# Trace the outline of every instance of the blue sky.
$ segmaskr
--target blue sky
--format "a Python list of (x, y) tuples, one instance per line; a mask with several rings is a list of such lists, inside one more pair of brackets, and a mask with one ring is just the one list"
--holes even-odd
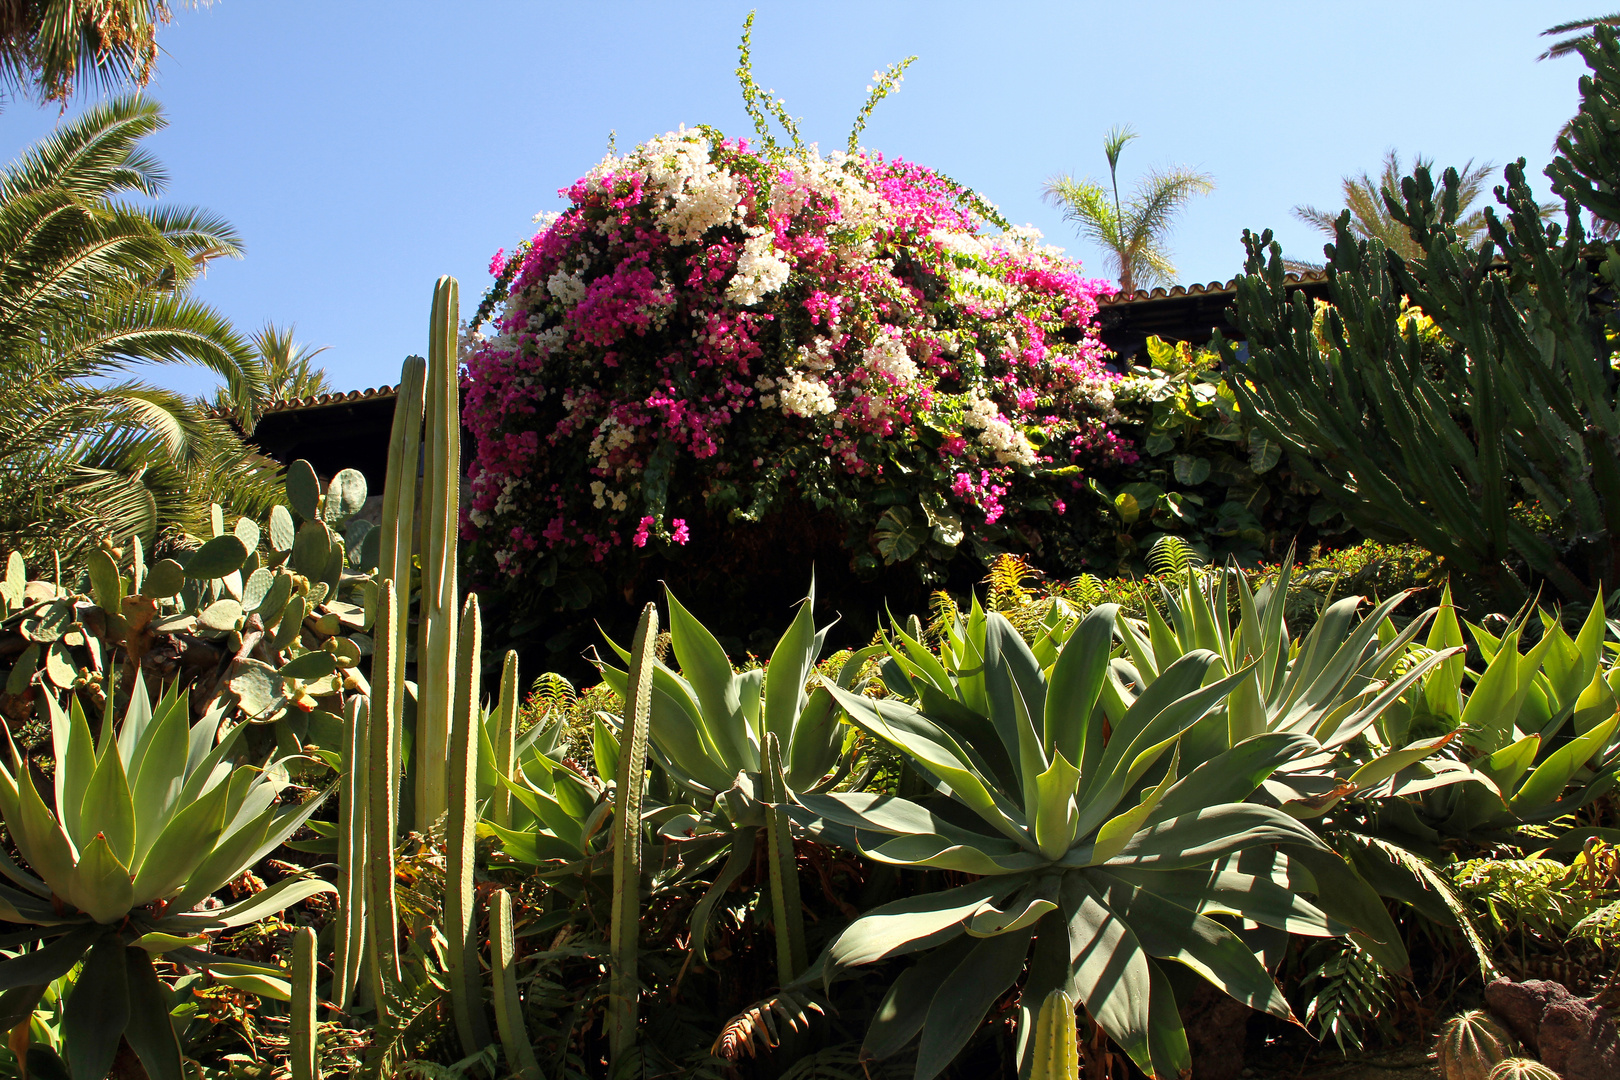
[[(165, 53), (150, 93), (164, 103), (171, 126), (151, 142), (173, 177), (167, 201), (204, 206), (232, 220), (247, 242), (244, 261), (216, 264), (197, 291), (248, 331), (271, 319), (321, 346), (334, 382), (345, 390), (395, 381), (403, 355), (424, 351), (431, 286), (441, 272), (459, 277), (466, 314), (487, 286), (490, 254), (523, 238), (536, 211), (561, 208), (556, 192), (598, 161), (614, 131), (621, 149), (684, 123), (749, 134), (734, 73), (741, 21), (756, 6), (755, 76), (786, 99), (808, 138), (841, 148), (874, 70), (916, 53), (902, 91), (878, 107), (863, 143), (938, 169), (986, 195), (1014, 223), (1033, 223), (1101, 277), (1105, 264), (1040, 197), (1043, 181), (1059, 171), (1105, 175), (1100, 143), (1108, 127), (1130, 123), (1140, 134), (1120, 163), (1127, 182), (1148, 166), (1180, 162), (1214, 174), (1218, 189), (1189, 208), (1171, 243), (1182, 281), (1225, 279), (1240, 269), (1242, 229), (1273, 227), (1290, 255), (1319, 260), (1322, 240), (1288, 214), (1299, 202), (1336, 207), (1342, 175), (1377, 168), (1386, 148), (1432, 156), (1442, 164), (1525, 156), (1538, 179), (1558, 127), (1575, 111), (1579, 58), (1537, 63), (1545, 26), (1607, 11), (1596, 2), (1473, 0), (1262, 2), (806, 2), (544, 3), (531, 1), (219, 0), (204, 9), (181, 8), (159, 38)], [(60, 121), (59, 110), (12, 103), (0, 117), (8, 159)], [(206, 378), (161, 372), (159, 382), (201, 390)]]

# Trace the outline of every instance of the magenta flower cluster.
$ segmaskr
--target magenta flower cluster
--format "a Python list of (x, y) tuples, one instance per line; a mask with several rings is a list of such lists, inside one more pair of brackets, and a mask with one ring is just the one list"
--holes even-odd
[[(1060, 518), (1081, 471), (1132, 455), (1113, 430), (1113, 375), (1094, 327), (1098, 300), (1113, 284), (1089, 278), (1032, 230), (988, 231), (983, 205), (942, 176), (918, 165), (867, 153), (823, 157), (812, 149), (759, 153), (708, 130), (681, 130), (604, 161), (562, 192), (568, 207), (518, 250), (510, 290), (490, 337), (468, 332), (465, 422), (478, 441), (465, 532), (504, 575), (523, 575), (553, 559), (564, 572), (645, 555), (648, 546), (717, 543), (702, 524), (761, 520), (798, 498), (854, 526), (856, 557), (876, 552), (879, 532), (914, 527), (922, 560), (948, 560), (967, 538), (980, 545), (1050, 527), (1014, 519)], [(503, 251), (491, 267), (510, 268)]]

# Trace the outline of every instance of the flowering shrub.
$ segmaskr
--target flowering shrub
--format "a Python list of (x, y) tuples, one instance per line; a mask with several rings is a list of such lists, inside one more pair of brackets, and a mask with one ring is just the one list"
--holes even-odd
[[(1110, 291), (1025, 228), (986, 232), (995, 212), (936, 172), (868, 152), (821, 154), (813, 147), (752, 146), (706, 128), (669, 133), (601, 163), (562, 193), (569, 204), (513, 257), (498, 254), (491, 268), (512, 274), (491, 338), (468, 334), (465, 422), (478, 441), (465, 534), (499, 573), (549, 584), (567, 579), (626, 580), (624, 562), (652, 552), (723, 543), (727, 522), (760, 522), (797, 499), (836, 517), (858, 571), (907, 562), (930, 582), (964, 549), (985, 560), (1004, 547), (1041, 551), (1058, 530), (1088, 466), (1133, 456), (1111, 429), (1113, 384), (1093, 323), (1097, 295)], [(593, 592), (575, 587), (569, 601), (582, 606)]]

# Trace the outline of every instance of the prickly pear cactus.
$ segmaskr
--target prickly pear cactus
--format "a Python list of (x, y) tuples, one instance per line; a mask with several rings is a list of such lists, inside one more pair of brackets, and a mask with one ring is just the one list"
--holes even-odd
[(1509, 1056), (1515, 1048), (1511, 1038), (1494, 1019), (1482, 1010), (1470, 1010), (1452, 1018), (1443, 1025), (1437, 1049), (1438, 1074), (1441, 1080), (1492, 1080), (1495, 1076), (1493, 1068)]
[(1559, 1074), (1539, 1061), (1527, 1058), (1514, 1057), (1504, 1059), (1497, 1063), (1488, 1074), (1488, 1080), (1561, 1080)]

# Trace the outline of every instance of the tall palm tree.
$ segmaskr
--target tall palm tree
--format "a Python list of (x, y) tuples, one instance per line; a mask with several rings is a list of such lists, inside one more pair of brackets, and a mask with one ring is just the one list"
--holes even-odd
[[(1390, 213), (1385, 200), (1385, 192), (1399, 202), (1401, 178), (1406, 175), (1397, 151), (1391, 150), (1385, 154), (1381, 175), (1376, 179), (1367, 173), (1344, 177), (1342, 187), (1346, 207), (1350, 210), (1352, 231), (1361, 238), (1381, 240), (1387, 248), (1406, 259), (1421, 256), (1422, 252), (1406, 230)], [(1469, 210), (1487, 190), (1494, 167), (1489, 161), (1476, 167), (1471, 160), (1460, 171), (1457, 230), (1460, 240), (1470, 245), (1485, 235), (1484, 209)], [(1309, 205), (1293, 207), (1294, 216), (1331, 238), (1336, 235), (1336, 220), (1340, 211), (1325, 211)], [(1420, 155), (1415, 158), (1415, 169), (1433, 169), (1433, 161)]]
[(1179, 166), (1151, 171), (1141, 178), (1127, 203), (1120, 199), (1117, 169), (1124, 146), (1139, 136), (1130, 127), (1115, 127), (1106, 136), (1104, 150), (1109, 167), (1109, 190), (1088, 178), (1077, 181), (1067, 174), (1048, 180), (1043, 193), (1048, 202), (1064, 208), (1064, 217), (1076, 225), (1081, 235), (1107, 250), (1122, 291), (1129, 294), (1139, 286), (1173, 282), (1176, 273), (1165, 244), (1173, 220), (1194, 196), (1213, 191), (1213, 177)]
[(96, 535), (152, 537), (165, 521), (195, 530), (207, 517), (208, 479), (233, 459), (262, 475), (265, 470), (225, 422), (207, 417), (199, 402), (135, 378), (133, 369), (144, 364), (197, 364), (218, 374), (242, 401), (260, 392), (250, 349), (221, 314), (187, 295), (187, 289), (211, 259), (240, 255), (239, 237), (224, 220), (197, 209), (139, 204), (128, 197), (157, 197), (167, 176), (140, 142), (165, 124), (157, 104), (129, 96), (91, 108), (0, 171), (0, 545), (39, 555), (48, 547), (74, 549)]
[(328, 393), (332, 388), (324, 368), (314, 363), (315, 357), (328, 350), (329, 346), (314, 348), (294, 340), (295, 327), (281, 328), (268, 322), (252, 339), (252, 366), (257, 375), (255, 396), (247, 400), (240, 399), (230, 386), (220, 386), (209, 403), (212, 411), (230, 414), (238, 419), (243, 431), (250, 435), (265, 411), (273, 404)]
[(0, 0), (0, 96), (27, 96), (43, 101), (66, 100), (80, 84), (88, 82), (103, 90), (144, 87), (150, 80), (158, 53), (155, 39), (158, 26), (169, 21), (170, 13), (165, 0)]
[(1615, 27), (1620, 26), (1620, 11), (1606, 16), (1568, 22), (1551, 27), (1542, 32), (1541, 36), (1569, 35), (1562, 40), (1556, 42), (1537, 59), (1542, 60), (1557, 58), (1575, 52), (1582, 42), (1590, 39), (1592, 29), (1600, 25)]

